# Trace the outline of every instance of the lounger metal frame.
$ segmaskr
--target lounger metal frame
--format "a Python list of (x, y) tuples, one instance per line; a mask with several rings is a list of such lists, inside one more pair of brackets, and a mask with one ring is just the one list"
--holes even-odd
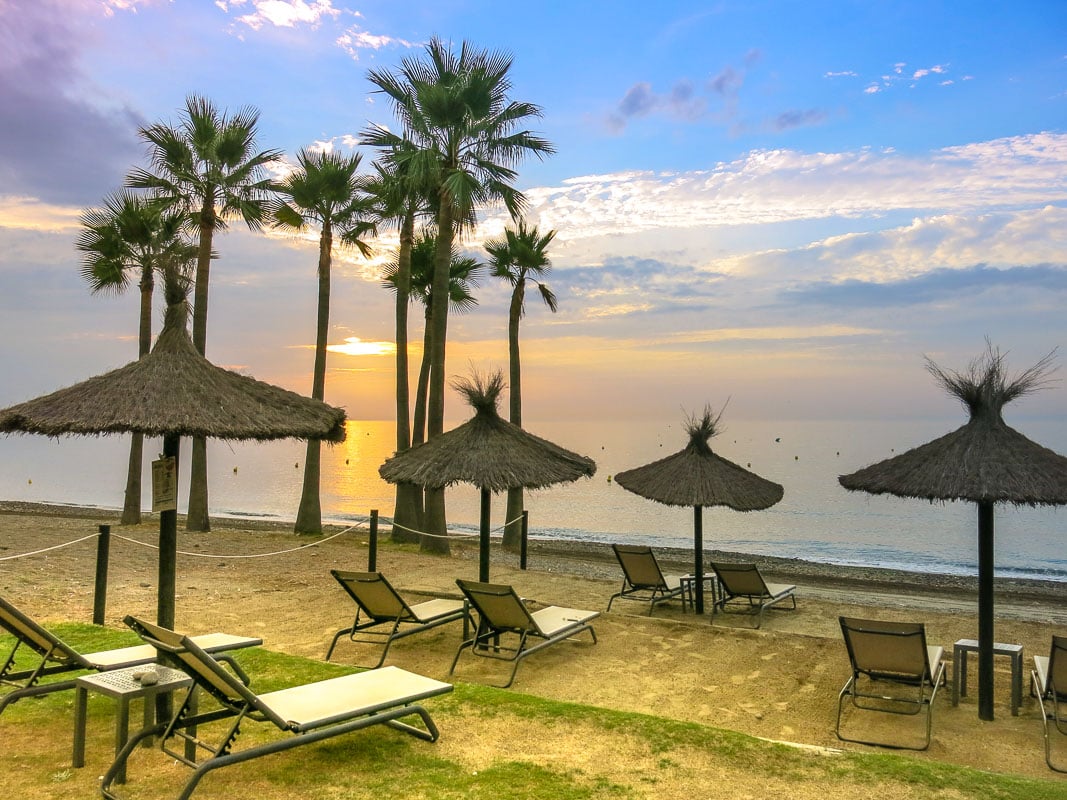
[[(897, 749), (925, 750), (929, 747), (932, 733), (932, 706), (938, 690), (946, 679), (943, 647), (926, 645), (925, 624), (856, 619), (841, 616), (839, 621), (853, 672), (840, 692), (835, 733), (840, 740)], [(912, 716), (925, 712), (925, 737), (922, 746), (894, 743), (847, 737), (841, 734), (841, 723), (846, 697), (856, 709)], [(889, 686), (899, 690), (909, 690), (907, 694), (886, 693)]]
[(463, 650), (468, 649), (475, 655), (511, 662), (512, 666), (508, 680), (500, 688), (510, 687), (513, 683), (520, 661), (540, 650), (588, 630), (594, 645), (598, 639), (590, 621), (599, 616), (599, 612), (551, 606), (532, 612), (511, 586), (470, 581), (458, 579), (457, 584), (478, 616), (478, 622), (474, 636), (460, 644), (448, 672), (453, 673)]
[(1067, 707), (1061, 708), (1061, 703), (1067, 704), (1067, 637), (1053, 635), (1049, 657), (1035, 656), (1032, 680), (1041, 708), (1046, 762), (1050, 769), (1062, 773), (1067, 773), (1067, 766), (1058, 766), (1053, 763), (1051, 751), (1050, 722), (1059, 733), (1067, 735)]
[[(160, 750), (193, 770), (178, 799), (187, 800), (207, 772), (383, 723), (422, 740), (435, 742), (440, 733), (427, 711), (416, 702), (451, 691), (453, 686), (393, 667), (349, 675), (259, 696), (248, 689), (249, 677), (231, 660), (228, 669), (185, 636), (128, 615), (124, 621), (142, 637), (193, 678), (194, 683), (171, 720), (147, 727), (131, 738), (103, 777), (101, 789), (105, 799), (119, 800), (111, 786), (124, 771), (127, 759), (145, 738), (160, 736)], [(245, 720), (271, 723), (278, 729), (295, 735), (237, 751), (232, 750)], [(218, 744), (211, 745), (200, 738), (197, 727), (226, 720), (230, 721)], [(381, 688), (394, 678), (415, 687), (401, 696), (390, 696)], [(199, 689), (216, 700), (218, 708), (200, 712), (194, 693)], [(188, 748), (172, 747), (171, 739), (191, 746), (194, 753), (206, 751), (208, 758), (200, 763), (188, 756)], [(365, 688), (367, 700), (358, 705), (342, 704), (340, 700)], [(305, 711), (307, 719), (290, 719), (278, 711), (279, 707), (295, 715)], [(400, 719), (415, 715), (422, 721), (423, 729)], [(319, 694), (304, 705), (299, 698), (309, 692)]]
[[(16, 687), (0, 699), (0, 714), (10, 705), (23, 698), (43, 695), (75, 688), (77, 675), (63, 680), (40, 682), (46, 677), (73, 673), (102, 672), (153, 663), (157, 657), (156, 649), (142, 645), (84, 654), (78, 652), (0, 596), (0, 626), (15, 637), (15, 644), (0, 668), (0, 684)], [(214, 633), (192, 638), (204, 649), (213, 653), (262, 644), (262, 639)], [(23, 645), (40, 658), (34, 667), (16, 669), (16, 658)]]
[(378, 668), (383, 664), (392, 642), (461, 619), (464, 623), (464, 640), (469, 634), (469, 607), (466, 601), (437, 598), (410, 606), (380, 572), (358, 572), (331, 570), (331, 574), (356, 604), (357, 611), (352, 625), (338, 631), (333, 637), (325, 658), (329, 661), (339, 640), (346, 635), (353, 642), (383, 646), (379, 660), (370, 668)]
[(614, 544), (612, 548), (624, 573), (622, 588), (610, 597), (607, 608), (610, 612), (613, 601), (618, 598), (648, 602), (650, 616), (656, 605), (680, 598), (684, 609), (688, 600), (682, 582), (682, 576), (664, 575), (651, 548), (647, 546)]
[(791, 611), (796, 609), (796, 585), (769, 583), (765, 582), (756, 565), (751, 563), (730, 563), (712, 562), (711, 566), (717, 579), (717, 588), (712, 605), (712, 622), (716, 610), (727, 613), (727, 605), (733, 603), (743, 605), (742, 609), (732, 613), (741, 613), (756, 618), (755, 629), (761, 628), (764, 611), (787, 599), (791, 601)]

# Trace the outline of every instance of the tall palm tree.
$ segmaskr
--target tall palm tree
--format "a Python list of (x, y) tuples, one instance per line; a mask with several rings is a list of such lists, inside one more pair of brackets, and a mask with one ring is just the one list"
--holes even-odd
[[(521, 378), (519, 343), (519, 323), (525, 312), (525, 293), (527, 281), (534, 282), (544, 303), (553, 313), (557, 311), (557, 299), (553, 292), (542, 280), (551, 269), (551, 263), (546, 251), (556, 234), (554, 229), (542, 234), (536, 226), (527, 227), (525, 220), (519, 220), (518, 229), (506, 228), (504, 238), (486, 241), (484, 247), (490, 257), (492, 275), (503, 279), (512, 286), (509, 317), (510, 422), (522, 427)], [(521, 515), (524, 509), (524, 490), (519, 487), (508, 491), (506, 518), (503, 545), (510, 548), (518, 547), (521, 537)]]
[[(399, 233), (399, 246), (393, 274), (392, 287), (396, 292), (395, 313), (396, 369), (396, 452), (403, 452), (412, 445), (409, 374), (408, 319), (411, 285), (411, 257), (417, 217), (431, 212), (425, 188), (417, 185), (399, 159), (390, 166), (375, 163), (375, 174), (367, 181), (367, 191), (373, 198), (378, 215), (382, 220), (395, 222)], [(397, 483), (395, 493), (392, 538), (399, 541), (417, 541), (418, 536), (406, 532), (419, 530), (422, 523), (422, 489), (411, 484)], [(404, 142), (404, 149), (412, 146), (410, 142)]]
[[(219, 111), (210, 100), (191, 94), (176, 126), (158, 123), (139, 129), (139, 135), (149, 146), (150, 169), (135, 168), (127, 178), (126, 186), (150, 190), (164, 206), (186, 213), (190, 225), (198, 232), (198, 255), (194, 289), (193, 341), (200, 354), (206, 354), (208, 291), (214, 231), (225, 229), (227, 220), (241, 218), (253, 231), (260, 228), (266, 215), (266, 202), (271, 184), (265, 169), (281, 157), (280, 150), (255, 151), (259, 111), (248, 106), (231, 115)], [(209, 531), (206, 443), (202, 437), (193, 438), (190, 471), (190, 493), (186, 529), (194, 531)]]
[[(358, 173), (361, 157), (357, 152), (347, 156), (339, 153), (303, 150), (297, 154), (298, 167), (275, 186), (280, 198), (272, 206), (274, 226), (298, 230), (316, 224), (320, 226), (318, 262), (318, 294), (316, 338), (312, 393), (313, 399), (324, 400), (330, 305), (332, 255), (335, 236), (339, 245), (356, 247), (365, 258), (371, 254), (370, 246), (361, 238), (376, 231), (372, 219), (371, 200), (363, 189), (363, 179)], [(302, 493), (295, 524), (296, 533), (322, 533), (320, 490), (321, 441), (308, 439)]]
[[(367, 78), (393, 101), (393, 108), (404, 129), (402, 137), (382, 126), (373, 126), (361, 135), (365, 143), (388, 150), (387, 159), (403, 159), (420, 182), (436, 187), (438, 236), (433, 285), (433, 328), (427, 429), (431, 437), (443, 432), (444, 414), (448, 274), (454, 237), (479, 207), (501, 200), (513, 218), (519, 217), (526, 199), (513, 185), (516, 175), (513, 166), (530, 153), (539, 157), (555, 151), (548, 141), (521, 127), (527, 120), (541, 116), (541, 108), (531, 103), (509, 101), (511, 55), (476, 49), (464, 41), (458, 54), (436, 37), (426, 45), (426, 60), (404, 59), (399, 71), (370, 70)], [(426, 530), (439, 534), (445, 534), (443, 489), (426, 492)], [(417, 146), (413, 152), (400, 151), (399, 146), (406, 138)]]
[[(425, 320), (423, 348), (423, 355), (416, 387), (416, 396), (412, 424), (412, 445), (421, 443), (427, 439), (427, 415), (429, 380), (431, 369), (433, 324), (432, 318), (435, 307), (433, 300), (433, 281), (437, 251), (436, 237), (432, 232), (424, 231), (413, 243), (410, 259), (410, 302), (422, 302)], [(484, 266), (472, 257), (460, 257), (458, 250), (453, 247), (447, 290), (447, 308), (454, 313), (467, 312), (478, 304), (471, 291), (478, 284), (478, 274)], [(383, 279), (383, 286), (392, 290), (397, 291), (399, 259), (394, 259)]]
[[(409, 296), (411, 302), (421, 302), (424, 308), (423, 354), (416, 386), (416, 394), (411, 427), (411, 446), (426, 441), (427, 415), (427, 400), (431, 362), (433, 326), (432, 317), (434, 305), (432, 299), (436, 249), (436, 237), (430, 232), (424, 231), (412, 244), (409, 261)], [(478, 273), (483, 266), (474, 258), (460, 256), (454, 248), (450, 267), (448, 289), (448, 308), (455, 313), (463, 313), (478, 304), (470, 289), (477, 285)], [(383, 279), (383, 286), (399, 293), (402, 271), (399, 255), (391, 264)], [(426, 530), (420, 490), (415, 505), (417, 516), (414, 524), (404, 526), (413, 530)], [(407, 535), (402, 529), (398, 531), (394, 520), (394, 538), (403, 541), (410, 541), (418, 537)], [(448, 550), (448, 542), (444, 541), (442, 550)]]
[[(148, 353), (152, 343), (152, 305), (156, 274), (170, 268), (177, 276), (188, 277), (198, 249), (182, 233), (184, 218), (178, 213), (165, 211), (159, 206), (134, 193), (123, 191), (105, 197), (102, 207), (87, 209), (81, 216), (81, 228), (74, 245), (84, 254), (80, 271), (93, 293), (124, 293), (136, 274), (140, 293), (138, 334), (138, 358)], [(141, 522), (141, 479), (143, 464), (143, 435), (135, 432), (132, 436), (121, 524), (132, 525)]]

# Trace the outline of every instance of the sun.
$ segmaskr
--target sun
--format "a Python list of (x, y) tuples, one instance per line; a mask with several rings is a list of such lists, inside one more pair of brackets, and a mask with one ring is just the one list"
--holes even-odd
[(347, 337), (342, 344), (327, 345), (328, 352), (338, 353), (346, 355), (359, 356), (368, 355), (372, 356), (389, 355), (395, 353), (396, 347), (393, 342), (383, 341), (364, 341), (358, 337)]

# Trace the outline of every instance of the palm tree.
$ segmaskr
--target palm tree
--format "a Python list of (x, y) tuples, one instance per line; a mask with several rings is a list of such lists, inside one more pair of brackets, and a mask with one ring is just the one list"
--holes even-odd
[[(192, 94), (187, 99), (178, 124), (174, 127), (158, 123), (139, 129), (139, 135), (149, 146), (150, 169), (136, 168), (127, 178), (127, 187), (149, 189), (164, 206), (185, 213), (190, 225), (198, 231), (198, 255), (194, 289), (193, 341), (200, 354), (206, 354), (208, 292), (213, 236), (216, 230), (224, 230), (228, 219), (242, 218), (252, 230), (259, 229), (266, 215), (266, 201), (271, 184), (265, 169), (282, 156), (278, 150), (255, 151), (259, 111), (247, 106), (232, 116), (219, 111), (210, 100)], [(210, 531), (208, 509), (206, 443), (202, 437), (193, 438), (190, 472), (190, 493), (186, 529), (194, 531)]]
[[(184, 217), (178, 213), (165, 211), (157, 205), (127, 190), (105, 197), (103, 207), (87, 209), (81, 216), (81, 229), (74, 245), (84, 254), (80, 271), (93, 293), (124, 293), (136, 274), (140, 293), (138, 349), (139, 358), (150, 351), (152, 338), (152, 305), (156, 274), (169, 269), (177, 275), (188, 277), (198, 249), (182, 235)], [(135, 433), (132, 437), (121, 525), (139, 524), (141, 520), (141, 489), (143, 434)]]
[[(411, 302), (420, 301), (424, 307), (424, 320), (423, 353), (417, 384), (411, 431), (411, 446), (426, 441), (427, 415), (427, 400), (431, 362), (433, 326), (432, 317), (434, 305), (432, 299), (432, 285), (435, 266), (436, 238), (431, 232), (424, 231), (412, 244), (409, 261), (409, 294)], [(477, 285), (477, 274), (483, 267), (475, 258), (462, 257), (453, 249), (448, 282), (448, 308), (455, 313), (465, 312), (478, 304), (470, 289)], [(383, 286), (399, 293), (402, 272), (400, 252), (383, 278)], [(417, 519), (413, 525), (405, 526), (415, 530), (426, 530), (422, 503), (416, 502)], [(403, 530), (398, 531), (395, 520), (393, 537), (401, 541), (412, 541), (415, 537), (406, 535)], [(429, 546), (448, 551), (448, 543), (444, 540), (436, 540), (444, 545)]]
[[(447, 44), (434, 37), (426, 47), (427, 60), (404, 59), (399, 72), (371, 70), (367, 78), (392, 99), (394, 111), (404, 128), (402, 137), (382, 126), (373, 126), (361, 135), (365, 143), (388, 150), (386, 159), (404, 161), (420, 184), (434, 186), (437, 199), (437, 244), (432, 295), (434, 305), (430, 384), (428, 402), (428, 430), (430, 437), (443, 433), (447, 320), (447, 286), (454, 236), (481, 206), (501, 200), (513, 218), (519, 216), (526, 199), (512, 184), (517, 174), (512, 167), (528, 154), (542, 156), (555, 151), (548, 141), (520, 127), (530, 118), (541, 116), (541, 108), (531, 103), (509, 101), (511, 56), (503, 53), (475, 50), (465, 41), (456, 55)], [(427, 492), (427, 531), (445, 534), (443, 489)], [(399, 149), (406, 139), (417, 147), (411, 152)]]
[[(546, 251), (556, 234), (555, 229), (541, 235), (537, 227), (528, 228), (524, 220), (519, 220), (518, 230), (506, 228), (504, 238), (487, 241), (484, 246), (489, 255), (493, 276), (505, 279), (512, 287), (509, 315), (510, 421), (522, 427), (521, 378), (519, 343), (519, 324), (524, 313), (525, 292), (527, 280), (535, 283), (546, 306), (554, 313), (557, 309), (557, 299), (551, 289), (541, 280), (551, 269), (551, 263)], [(523, 488), (519, 487), (508, 490), (505, 531), (503, 538), (504, 547), (517, 548), (521, 538), (521, 518), (524, 508)]]
[[(396, 365), (396, 452), (403, 452), (411, 447), (411, 439), (408, 334), (408, 311), (411, 287), (411, 254), (415, 233), (416, 218), (431, 212), (426, 191), (415, 183), (399, 160), (390, 167), (375, 163), (375, 174), (367, 181), (367, 191), (373, 197), (378, 215), (382, 220), (396, 222), (399, 234), (399, 245), (391, 285), (396, 292), (395, 313)], [(399, 541), (417, 541), (417, 536), (405, 532), (420, 530), (422, 522), (422, 488), (409, 484), (397, 483), (395, 496), (392, 539)], [(405, 142), (403, 148), (411, 147), (410, 142)]]
[[(370, 199), (363, 190), (363, 181), (358, 172), (361, 156), (357, 153), (347, 156), (336, 153), (304, 150), (297, 157), (299, 167), (275, 186), (280, 198), (273, 205), (274, 226), (300, 230), (315, 223), (321, 226), (318, 260), (318, 294), (316, 338), (312, 398), (324, 400), (330, 303), (332, 252), (335, 234), (341, 246), (355, 246), (365, 258), (370, 255), (370, 248), (362, 237), (375, 231), (374, 223), (368, 219), (371, 212)], [(296, 533), (322, 533), (320, 494), (321, 441), (308, 439), (302, 492), (295, 525)]]

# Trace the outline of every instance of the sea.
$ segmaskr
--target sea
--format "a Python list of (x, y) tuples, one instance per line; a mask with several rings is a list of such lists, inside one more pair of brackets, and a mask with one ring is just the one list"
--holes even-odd
[[(728, 421), (710, 444), (716, 453), (784, 486), (784, 500), (767, 510), (741, 513), (719, 506), (702, 510), (705, 549), (837, 564), (955, 575), (977, 575), (977, 508), (970, 502), (935, 503), (845, 491), (836, 478), (910, 449), (958, 428), (964, 420), (958, 419), (871, 421)], [(656, 547), (692, 547), (694, 509), (666, 506), (633, 495), (613, 481), (614, 474), (681, 451), (687, 441), (684, 422), (603, 421), (527, 422), (527, 430), (596, 461), (595, 477), (526, 493), (530, 538), (609, 543), (646, 543)], [(121, 509), (129, 445), (127, 436), (50, 438), (16, 435), (0, 437), (0, 499)], [(306, 444), (296, 440), (266, 443), (209, 441), (209, 505), (211, 516), (292, 521), (300, 499)], [(394, 488), (379, 477), (378, 468), (395, 450), (395, 424), (390, 421), (349, 421), (345, 443), (323, 446), (321, 500), (324, 522), (365, 526), (373, 509), (386, 524), (393, 513)], [(995, 568), (997, 576), (1067, 581), (1067, 509), (1000, 505), (995, 510)], [(449, 534), (472, 537), (478, 532), (479, 491), (461, 484), (446, 491)], [(1067, 428), (1060, 419), (1008, 421), (1016, 430), (1057, 453), (1067, 453)], [(505, 495), (492, 497), (492, 531), (498, 535), (505, 522)], [(150, 461), (160, 440), (147, 440), (144, 480), (145, 508), (150, 504)], [(187, 496), (188, 469), (180, 468), (180, 512)], [(188, 445), (185, 441), (179, 463), (188, 464)]]

